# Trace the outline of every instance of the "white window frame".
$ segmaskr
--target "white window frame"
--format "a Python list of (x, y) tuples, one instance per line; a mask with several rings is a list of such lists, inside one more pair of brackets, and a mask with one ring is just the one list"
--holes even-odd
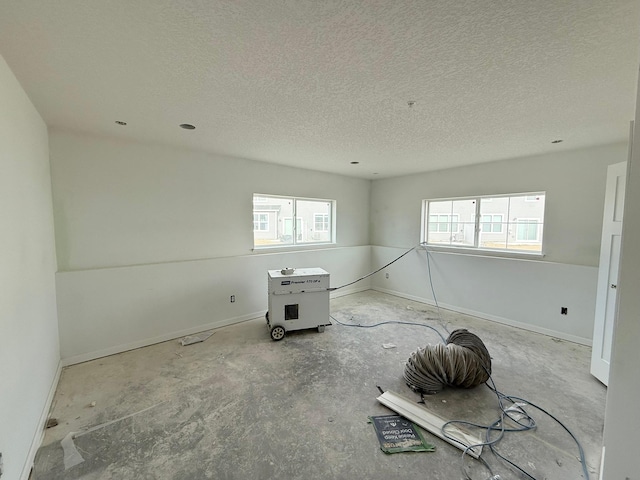
[[(503, 220), (504, 216), (501, 214), (496, 214), (490, 213), (492, 214), (487, 214), (481, 215), (480, 222), (481, 229), (483, 225), (489, 224), (492, 229), (489, 231), (481, 230), (482, 232), (487, 233), (503, 233)], [(491, 217), (491, 220), (486, 221), (481, 218), (487, 216)], [(499, 230), (494, 230), (495, 225), (499, 225)], [(494, 218), (499, 216), (499, 220), (497, 222)]]
[[(455, 233), (454, 230), (457, 231), (457, 227), (459, 223), (459, 214), (444, 214), (438, 213), (436, 214), (430, 214), (428, 219), (430, 224), (436, 224), (438, 227), (437, 233)], [(440, 226), (444, 224), (446, 226), (445, 230), (440, 230)], [(431, 221), (431, 217), (437, 217), (435, 221)], [(440, 217), (447, 217), (443, 222)], [(456, 229), (453, 228), (453, 225), (456, 225)]]
[[(488, 254), (502, 256), (544, 256), (544, 210), (541, 218), (525, 217), (514, 218), (511, 222), (509, 217), (501, 223), (502, 227), (500, 232), (483, 232), (487, 233), (503, 233), (506, 226), (508, 236), (510, 227), (517, 228), (518, 220), (531, 220), (537, 222), (537, 239), (518, 241), (524, 244), (533, 244), (540, 243), (540, 251), (532, 251), (521, 249), (507, 249), (484, 247), (479, 246), (481, 230), (481, 225), (490, 222), (483, 222), (480, 212), (482, 201), (491, 201), (496, 198), (525, 197), (526, 202), (539, 201), (541, 196), (545, 198), (545, 211), (546, 209), (546, 192), (529, 192), (493, 195), (461, 197), (439, 198), (425, 199), (422, 204), (421, 227), (421, 235), (420, 242), (430, 248), (454, 251), (465, 251), (471, 253)], [(456, 201), (461, 200), (475, 200), (475, 228), (473, 245), (468, 245), (433, 243), (428, 243), (429, 233), (428, 229), (430, 223), (439, 223), (429, 221), (429, 202)], [(503, 215), (500, 213), (491, 213), (492, 217), (496, 215)], [(438, 231), (434, 233), (447, 233)], [(497, 222), (491, 221), (492, 225)]]
[[(253, 231), (266, 232), (270, 231), (269, 230), (270, 225), (269, 218), (269, 211), (254, 211), (253, 215), (254, 217), (253, 224), (254, 226)], [(258, 220), (256, 220), (256, 216), (258, 217), (263, 216), (266, 217), (266, 221), (262, 221), (258, 218)], [(266, 224), (266, 228), (256, 228), (256, 225), (260, 226), (262, 224)]]
[[(515, 226), (516, 230), (516, 241), (524, 243), (536, 243), (540, 242), (540, 231), (543, 229), (540, 227), (544, 224), (540, 223), (540, 218), (524, 217), (519, 217), (515, 221), (511, 223)], [(531, 240), (527, 239), (518, 239), (518, 226), (524, 224), (530, 225), (535, 224), (536, 226), (536, 239)]]
[[(329, 214), (321, 213), (314, 213), (313, 216), (314, 227), (314, 231), (319, 232), (329, 232), (330, 226), (330, 218)], [(320, 223), (322, 224), (322, 228), (318, 230), (317, 225)], [(319, 223), (319, 221), (318, 220), (319, 216), (321, 219)]]
[[(282, 217), (283, 222), (292, 221), (292, 237), (296, 238), (297, 243), (298, 242), (302, 241), (302, 232), (304, 229), (304, 222), (303, 218), (298, 216), (296, 219), (295, 225), (293, 225), (293, 217)], [(299, 225), (299, 230), (298, 228)]]
[[(293, 222), (293, 227), (292, 242), (280, 245), (276, 244), (270, 244), (264, 245), (260, 244), (256, 244), (254, 238), (254, 250), (283, 249), (294, 247), (297, 248), (311, 247), (319, 245), (329, 245), (336, 244), (336, 216), (337, 204), (336, 200), (330, 199), (276, 195), (257, 193), (253, 194), (254, 203), (268, 203), (270, 199), (287, 200), (291, 200), (293, 208), (292, 216), (282, 217), (282, 219), (289, 218), (289, 219), (296, 218), (297, 222)], [(330, 240), (322, 241), (305, 241), (303, 233), (304, 227), (307, 223), (297, 212), (297, 201), (307, 201), (328, 203), (330, 207), (329, 220), (328, 224), (329, 230), (325, 231), (330, 233)], [(254, 210), (253, 213), (261, 213), (267, 210)], [(315, 212), (310, 218), (315, 220)], [(300, 223), (300, 232), (298, 231), (298, 220)]]

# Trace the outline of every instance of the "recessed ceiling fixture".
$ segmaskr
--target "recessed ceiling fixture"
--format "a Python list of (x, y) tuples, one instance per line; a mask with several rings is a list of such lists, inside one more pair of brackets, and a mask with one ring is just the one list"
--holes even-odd
[(555, 140), (554, 140), (550, 143), (555, 144), (561, 143), (564, 141), (561, 139), (557, 139)]
[(359, 164), (361, 162), (356, 161), (352, 161), (351, 163), (350, 161), (350, 164), (355, 165)]
[(126, 122), (122, 121), (115, 121), (116, 124), (122, 126), (126, 126), (127, 124)]
[(194, 130), (196, 127), (194, 125), (185, 123), (184, 124), (180, 124), (180, 127), (184, 129), (190, 130)]

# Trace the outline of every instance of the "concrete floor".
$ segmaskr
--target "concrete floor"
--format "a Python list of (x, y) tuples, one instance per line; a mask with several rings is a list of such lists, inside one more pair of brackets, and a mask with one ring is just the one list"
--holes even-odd
[[(404, 362), (415, 349), (440, 341), (438, 335), (426, 328), (389, 324), (374, 328), (350, 328), (335, 324), (321, 334), (314, 330), (291, 332), (280, 342), (271, 341), (263, 318), (217, 329), (206, 342), (183, 347), (175, 340), (65, 368), (58, 387), (51, 416), (59, 420), (59, 426), (48, 429), (35, 463), (32, 479), (147, 479), (361, 479), (422, 478), (449, 480), (464, 479), (463, 467), (474, 480), (487, 480), (489, 472), (468, 456), (463, 462), (461, 451), (426, 432), (424, 437), (438, 448), (435, 452), (383, 454), (368, 416), (393, 413), (377, 402), (378, 385), (419, 401), (419, 397), (406, 386), (402, 377)], [(585, 449), (590, 478), (598, 479), (606, 388), (589, 374), (590, 348), (442, 309), (443, 322), (431, 306), (368, 290), (331, 300), (331, 313), (339, 321), (366, 324), (394, 320), (425, 323), (441, 330), (465, 327), (482, 339), (493, 357), (493, 377), (501, 392), (525, 398), (551, 412), (571, 429)], [(542, 413), (530, 409), (539, 426), (535, 431), (509, 434), (496, 448), (525, 469), (536, 479), (583, 479), (576, 445), (565, 431)], [(425, 399), (428, 407), (445, 417), (490, 424), (499, 414), (495, 395), (484, 385), (469, 390), (449, 389)], [(528, 478), (515, 472), (485, 449), (483, 456), (502, 480)], [(70, 432), (78, 432), (72, 441), (82, 462), (66, 468), (62, 445), (64, 437), (71, 443)], [(395, 348), (382, 348), (390, 342)]]

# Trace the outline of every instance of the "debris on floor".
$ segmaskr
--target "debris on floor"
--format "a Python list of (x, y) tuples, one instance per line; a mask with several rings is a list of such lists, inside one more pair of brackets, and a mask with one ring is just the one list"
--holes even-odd
[(382, 346), (385, 349), (389, 349), (396, 348), (396, 345), (391, 343), (383, 343)]
[(467, 454), (477, 459), (482, 454), (482, 446), (484, 443), (480, 437), (461, 427), (456, 425), (449, 425), (446, 436), (442, 430), (445, 424), (449, 424), (450, 422), (424, 406), (413, 402), (413, 401), (390, 390), (388, 390), (376, 398), (379, 402), (438, 437), (447, 442), (462, 450)]
[(520, 402), (516, 402), (510, 407), (505, 410), (505, 413), (513, 420), (517, 422), (528, 417), (527, 413), (524, 411), (523, 407), (528, 406), (524, 403)]
[[(60, 442), (63, 452), (63, 458), (65, 471), (85, 461), (75, 444), (74, 439), (78, 438), (93, 432), (143, 413), (155, 408), (167, 402), (163, 401), (139, 411), (92, 427), (80, 432), (69, 432)], [(95, 402), (92, 402), (91, 406), (95, 406)]]
[(64, 465), (65, 471), (85, 461), (84, 459), (75, 446), (73, 439), (75, 434), (74, 432), (69, 432), (60, 443), (64, 453)]
[(59, 423), (57, 419), (55, 418), (49, 418), (46, 423), (45, 429), (46, 428), (51, 428), (57, 426)]
[(436, 450), (435, 446), (426, 442), (416, 426), (411, 422), (399, 415), (385, 415), (383, 416), (372, 416), (368, 419), (374, 426), (380, 445), (382, 451), (388, 454), (403, 452), (432, 452)]
[(210, 337), (216, 332), (211, 331), (203, 332), (199, 334), (195, 335), (189, 335), (184, 337), (180, 340), (181, 346), (185, 346), (206, 341)]
[[(34, 461), (33, 480), (55, 480), (88, 478), (143, 479), (155, 470), (158, 477), (175, 478), (261, 479), (265, 477), (287, 479), (325, 477), (348, 480), (436, 479), (455, 480), (466, 478), (462, 468), (468, 465), (470, 479), (486, 480), (492, 475), (469, 454), (461, 461), (462, 450), (442, 440), (406, 414), (426, 441), (437, 446), (432, 454), (384, 454), (373, 425), (367, 424), (367, 416), (397, 414), (373, 399), (388, 389), (397, 391), (416, 407), (421, 396), (406, 386), (403, 376), (404, 361), (418, 346), (439, 341), (439, 336), (420, 327), (358, 329), (336, 326), (329, 336), (292, 335), (283, 350), (265, 342), (262, 317), (215, 330), (217, 337), (185, 349), (179, 342), (187, 333), (171, 341), (64, 368), (48, 417), (57, 418), (59, 425), (49, 429)], [(464, 327), (478, 334), (494, 356), (493, 362), (500, 390), (544, 397), (544, 407), (561, 413), (578, 438), (583, 438), (589, 478), (598, 480), (591, 465), (599, 466), (606, 388), (599, 381), (585, 381), (591, 358), (591, 349), (582, 345), (553, 342), (543, 335), (443, 310), (444, 320), (432, 322), (440, 327), (451, 318), (449, 331)], [(538, 431), (510, 435), (495, 449), (523, 467), (538, 479), (581, 479), (578, 453), (565, 432), (542, 416)], [(337, 297), (331, 301), (332, 315), (370, 325), (387, 317), (409, 322), (426, 319), (421, 314), (405, 310), (405, 299), (371, 291)], [(437, 396), (424, 396), (427, 409), (447, 420), (459, 418), (489, 422), (499, 418), (498, 397), (484, 385), (474, 390), (447, 389)], [(488, 451), (483, 456), (502, 478), (524, 478)], [(166, 404), (131, 418), (126, 415), (165, 400)], [(398, 345), (389, 352), (379, 352), (385, 342)], [(104, 423), (119, 419), (123, 414), (128, 418), (107, 427)], [(74, 437), (60, 445), (67, 432), (76, 432)], [(485, 432), (477, 435), (475, 442), (485, 440)], [(445, 430), (455, 436), (454, 423)], [(508, 414), (517, 416), (522, 412), (512, 409)], [(529, 469), (528, 461), (534, 462), (536, 470)], [(505, 400), (505, 410), (514, 404)]]

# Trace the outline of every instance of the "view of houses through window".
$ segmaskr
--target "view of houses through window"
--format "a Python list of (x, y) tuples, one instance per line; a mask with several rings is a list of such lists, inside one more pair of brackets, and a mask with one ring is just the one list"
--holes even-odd
[(519, 251), (541, 253), (543, 234), (545, 202), (545, 192), (512, 195), (430, 200), (425, 200), (423, 205), (424, 217), (423, 241), (426, 240), (427, 244), (434, 245), (495, 250)]
[(329, 243), (333, 241), (333, 220), (335, 205), (335, 201), (329, 200), (274, 196), (270, 195), (253, 194), (253, 220), (254, 248), (303, 244)]

